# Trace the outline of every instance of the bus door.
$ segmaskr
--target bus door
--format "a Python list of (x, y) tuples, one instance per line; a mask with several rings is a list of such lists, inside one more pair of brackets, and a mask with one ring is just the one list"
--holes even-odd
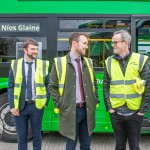
[[(135, 51), (141, 54), (142, 54), (146, 55), (150, 57), (150, 20), (150, 16), (134, 16), (133, 19), (134, 25), (135, 29), (134, 27), (133, 41), (135, 41), (135, 48), (134, 46)], [(147, 113), (144, 115), (144, 119), (143, 124), (142, 131), (146, 133), (150, 131), (150, 108)], [(150, 58), (148, 60), (150, 64)]]

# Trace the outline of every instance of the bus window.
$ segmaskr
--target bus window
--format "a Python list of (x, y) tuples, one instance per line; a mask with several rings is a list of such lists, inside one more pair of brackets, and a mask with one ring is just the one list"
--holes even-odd
[[(99, 21), (95, 20), (82, 20), (78, 19), (80, 20), (60, 20), (59, 23), (59, 28), (62, 29), (79, 29), (83, 28), (83, 29), (98, 28), (103, 28), (100, 24), (103, 24), (103, 22), (104, 21), (101, 21), (97, 20)], [(93, 22), (95, 23), (95, 25), (90, 23)], [(102, 23), (98, 24), (98, 22), (102, 22)]]
[(128, 20), (107, 20), (106, 18), (105, 23), (105, 28), (108, 29), (114, 29), (114, 28), (118, 30), (123, 29), (129, 29), (130, 27), (130, 21)]
[(83, 20), (79, 19), (74, 20), (70, 19), (72, 20), (59, 20), (59, 27), (61, 30), (64, 29), (119, 29), (117, 30), (122, 29), (129, 29), (130, 27), (130, 21), (125, 19), (125, 20), (120, 19), (116, 18), (112, 20), (113, 19), (102, 18), (101, 19), (93, 20), (86, 20), (88, 19)]
[(92, 59), (93, 61), (94, 67), (104, 67), (104, 62), (109, 56), (113, 55), (113, 49), (111, 45), (111, 39), (114, 31), (122, 29), (130, 30), (130, 21), (129, 19), (117, 18), (101, 18), (99, 19), (94, 19), (96, 20), (88, 19), (76, 19), (66, 20), (59, 20), (59, 32), (57, 32), (57, 55), (59, 56), (63, 56), (68, 53), (70, 49), (68, 40), (69, 40), (70, 35), (75, 31), (76, 32), (82, 32), (86, 33), (89, 37), (89, 42), (87, 51), (86, 56)]
[(113, 50), (111, 44), (111, 39), (112, 33), (108, 32), (107, 33), (103, 32), (103, 33), (101, 32), (97, 32), (99, 33), (94, 33), (90, 34), (89, 39), (89, 45), (87, 55), (89, 57), (93, 60), (94, 67), (104, 67), (104, 63), (105, 59), (113, 54)]
[(150, 20), (146, 19), (136, 19), (136, 25), (137, 29), (136, 27), (137, 41), (137, 49), (138, 53), (144, 54), (150, 56)]

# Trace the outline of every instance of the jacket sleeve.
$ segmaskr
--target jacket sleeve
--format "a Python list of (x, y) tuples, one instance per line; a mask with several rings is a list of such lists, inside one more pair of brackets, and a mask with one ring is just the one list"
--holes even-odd
[(145, 87), (145, 91), (142, 98), (142, 102), (140, 107), (139, 112), (143, 113), (147, 112), (150, 107), (150, 67), (148, 63), (148, 61), (147, 61), (144, 66), (141, 72), (140, 73), (140, 77), (144, 80), (146, 81)]
[(111, 80), (106, 68), (106, 67), (105, 65), (104, 78), (103, 83), (103, 87), (104, 101), (106, 108), (107, 112), (108, 111), (112, 108), (111, 106), (109, 92), (110, 94), (110, 80)]
[(15, 82), (14, 84), (14, 78), (12, 69), (10, 69), (9, 74), (8, 88), (7, 90), (8, 98), (8, 102), (10, 107), (11, 108), (9, 109), (14, 108), (14, 86)]
[(52, 98), (54, 102), (55, 107), (59, 108), (59, 102), (58, 104), (60, 97), (59, 93), (58, 88), (59, 90), (58, 80), (57, 76), (56, 69), (55, 65), (53, 64), (50, 75), (50, 81), (48, 87), (50, 91)]
[(45, 79), (45, 82), (46, 92), (47, 98), (46, 105), (47, 107), (50, 99), (50, 92), (48, 86), (50, 78), (50, 75), (48, 74)]

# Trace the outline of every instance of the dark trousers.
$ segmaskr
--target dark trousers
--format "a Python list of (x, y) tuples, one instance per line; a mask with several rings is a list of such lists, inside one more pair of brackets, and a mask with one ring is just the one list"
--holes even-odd
[(126, 143), (128, 139), (128, 141), (130, 150), (140, 150), (139, 145), (140, 132), (141, 130), (143, 120), (143, 116), (140, 116), (136, 113), (130, 116), (123, 116), (116, 113), (118, 112), (113, 112), (115, 113), (110, 113), (110, 117), (111, 119), (112, 125), (114, 132), (116, 142), (116, 146), (115, 150), (126, 150)]
[(81, 150), (90, 150), (91, 140), (91, 136), (89, 136), (88, 131), (87, 125), (87, 121), (86, 108), (77, 108), (76, 111), (76, 136), (75, 140), (74, 140), (67, 138), (66, 139), (66, 150), (75, 150), (75, 149), (77, 142), (78, 137), (79, 137), (80, 149)]
[(34, 103), (30, 104), (26, 104), (24, 108), (20, 113), (20, 116), (14, 117), (15, 119), (15, 123), (17, 132), (18, 140), (18, 150), (27, 150), (27, 140), (28, 126), (29, 118), (30, 120), (32, 130), (33, 140), (33, 150), (41, 150), (42, 141), (41, 134), (41, 128), (43, 112), (43, 109), (37, 109)]

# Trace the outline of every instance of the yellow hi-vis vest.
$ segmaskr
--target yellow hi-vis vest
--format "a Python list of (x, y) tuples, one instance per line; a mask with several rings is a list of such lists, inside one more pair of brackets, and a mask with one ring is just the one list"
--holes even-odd
[[(42, 109), (43, 108), (45, 104), (47, 99), (46, 90), (44, 83), (45, 78), (48, 74), (49, 63), (48, 61), (44, 61), (42, 60), (36, 59), (36, 67), (34, 80), (35, 84), (35, 88), (36, 96), (35, 104), (38, 109)], [(16, 60), (12, 60), (11, 67), (13, 72), (15, 85), (14, 88), (14, 107), (15, 109), (19, 109), (19, 101), (21, 89), (22, 81), (23, 78), (22, 73), (22, 66), (23, 58)]]
[[(64, 57), (60, 57), (54, 58), (54, 63), (56, 67), (56, 71), (58, 79), (59, 87), (59, 92), (60, 96), (62, 96), (64, 89), (65, 80), (66, 76), (66, 72), (67, 60), (66, 56), (62, 56)], [(90, 74), (91, 80), (93, 87), (93, 92), (95, 91), (94, 82), (93, 68), (93, 64), (91, 59), (89, 58), (83, 57), (86, 63)]]
[(107, 70), (109, 75), (111, 79), (110, 86), (110, 100), (112, 108), (116, 108), (125, 104), (126, 103), (129, 109), (134, 110), (138, 110), (141, 104), (142, 96), (142, 94), (139, 94), (136, 92), (134, 84), (135, 84), (136, 80), (139, 76), (139, 72), (142, 70), (145, 63), (148, 58), (149, 57), (140, 54), (134, 53), (132, 53), (126, 69), (125, 76), (123, 74), (119, 64), (117, 60), (116, 60), (111, 57), (107, 58), (106, 62), (105, 60)]

